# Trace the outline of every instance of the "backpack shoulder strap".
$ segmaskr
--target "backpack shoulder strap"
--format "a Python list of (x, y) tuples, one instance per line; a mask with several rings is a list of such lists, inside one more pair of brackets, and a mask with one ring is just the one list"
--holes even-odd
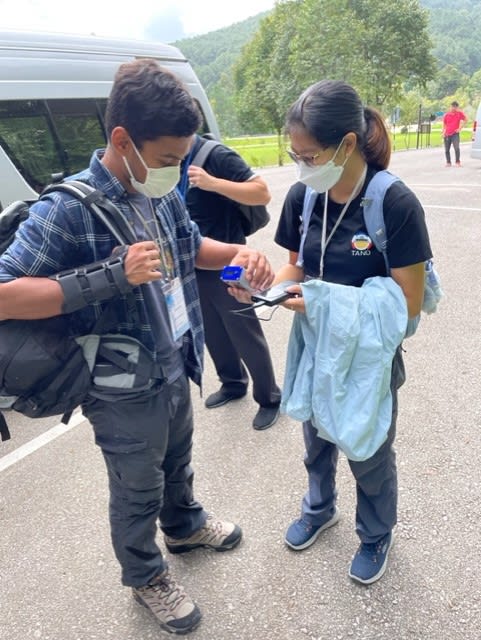
[(362, 203), (364, 219), (367, 231), (377, 250), (382, 253), (389, 273), (389, 266), (387, 258), (387, 241), (384, 217), (383, 205), (385, 194), (389, 187), (395, 182), (401, 179), (385, 169), (376, 173), (369, 183), (366, 190)]
[(221, 144), (218, 140), (213, 140), (205, 139), (197, 152), (193, 158), (191, 159), (190, 164), (195, 166), (202, 167), (213, 149)]
[(296, 266), (303, 267), (303, 252), (309, 224), (313, 209), (319, 193), (310, 187), (306, 186), (304, 197), (301, 221), (301, 238)]
[(41, 195), (60, 191), (67, 193), (73, 197), (78, 199), (112, 234), (120, 244), (131, 244), (137, 241), (134, 231), (128, 221), (119, 210), (106, 196), (103, 192), (82, 181), (73, 180), (68, 182), (54, 183), (49, 185), (43, 190)]
[(219, 141), (204, 138), (200, 138), (201, 144), (194, 156), (192, 157), (193, 147), (182, 163), (181, 177), (177, 186), (177, 192), (185, 203), (187, 191), (189, 187), (188, 168), (192, 165), (202, 167), (213, 149), (221, 144)]

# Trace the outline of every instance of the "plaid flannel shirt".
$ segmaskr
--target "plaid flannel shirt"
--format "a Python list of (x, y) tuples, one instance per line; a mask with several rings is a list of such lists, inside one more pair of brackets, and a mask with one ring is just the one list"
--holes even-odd
[[(65, 193), (55, 192), (42, 197), (31, 206), (29, 217), (20, 227), (14, 241), (0, 259), (0, 283), (24, 276), (46, 277), (64, 270), (89, 264), (108, 257), (117, 243), (113, 237), (78, 200)], [(181, 279), (191, 329), (184, 335), (182, 348), (187, 373), (195, 383), (200, 384), (202, 375), (204, 338), (201, 311), (195, 275), (195, 259), (202, 240), (198, 227), (190, 218), (184, 205), (176, 192), (172, 191), (166, 196), (154, 201), (155, 212), (171, 247), (176, 273)], [(114, 331), (132, 336), (141, 341), (156, 359), (151, 321), (142, 290), (143, 285), (135, 288), (136, 312), (134, 316), (126, 298), (120, 296), (114, 305), (115, 326)], [(133, 212), (127, 201), (127, 193), (117, 178), (101, 163), (102, 151), (97, 149), (92, 156), (89, 168), (72, 177), (87, 182), (103, 192), (121, 211), (133, 225)], [(109, 302), (91, 305), (71, 314), (72, 331), (75, 335), (88, 334)]]

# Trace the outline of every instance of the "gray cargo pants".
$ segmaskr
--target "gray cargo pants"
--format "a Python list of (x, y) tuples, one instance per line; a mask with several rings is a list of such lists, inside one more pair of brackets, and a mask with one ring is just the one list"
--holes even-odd
[(96, 442), (102, 450), (108, 473), (110, 493), (109, 513), (113, 547), (122, 569), (122, 581), (124, 585), (138, 587), (146, 584), (167, 566), (156, 541), (158, 523), (166, 534), (175, 537), (186, 537), (204, 525), (207, 515), (193, 496), (193, 471), (190, 465), (191, 459), (193, 424), (189, 382), (183, 375), (171, 384), (164, 384), (154, 392), (138, 394), (135, 398), (126, 396), (115, 403), (91, 398), (83, 406), (83, 412), (93, 426)]

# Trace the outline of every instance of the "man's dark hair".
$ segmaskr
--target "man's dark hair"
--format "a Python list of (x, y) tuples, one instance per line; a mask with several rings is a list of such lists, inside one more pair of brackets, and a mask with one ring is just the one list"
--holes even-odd
[(199, 107), (183, 83), (170, 72), (163, 68), (153, 59), (145, 58), (122, 64), (117, 71), (108, 101), (105, 118), (107, 134), (109, 139), (113, 129), (119, 125), (125, 128), (138, 148), (142, 148), (143, 143), (148, 140), (154, 140), (162, 136), (187, 137), (195, 133), (201, 124), (202, 119)]
[(451, 104), (451, 106), (456, 107), (460, 106), (458, 105), (460, 104), (456, 101), (453, 101)]

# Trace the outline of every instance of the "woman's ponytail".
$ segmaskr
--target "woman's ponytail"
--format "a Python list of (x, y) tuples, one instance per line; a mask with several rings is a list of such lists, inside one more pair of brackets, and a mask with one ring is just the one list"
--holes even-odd
[(367, 163), (379, 169), (386, 169), (389, 165), (391, 154), (391, 143), (389, 134), (383, 117), (377, 110), (371, 107), (364, 107), (364, 115), (366, 122), (366, 129), (362, 151)]

